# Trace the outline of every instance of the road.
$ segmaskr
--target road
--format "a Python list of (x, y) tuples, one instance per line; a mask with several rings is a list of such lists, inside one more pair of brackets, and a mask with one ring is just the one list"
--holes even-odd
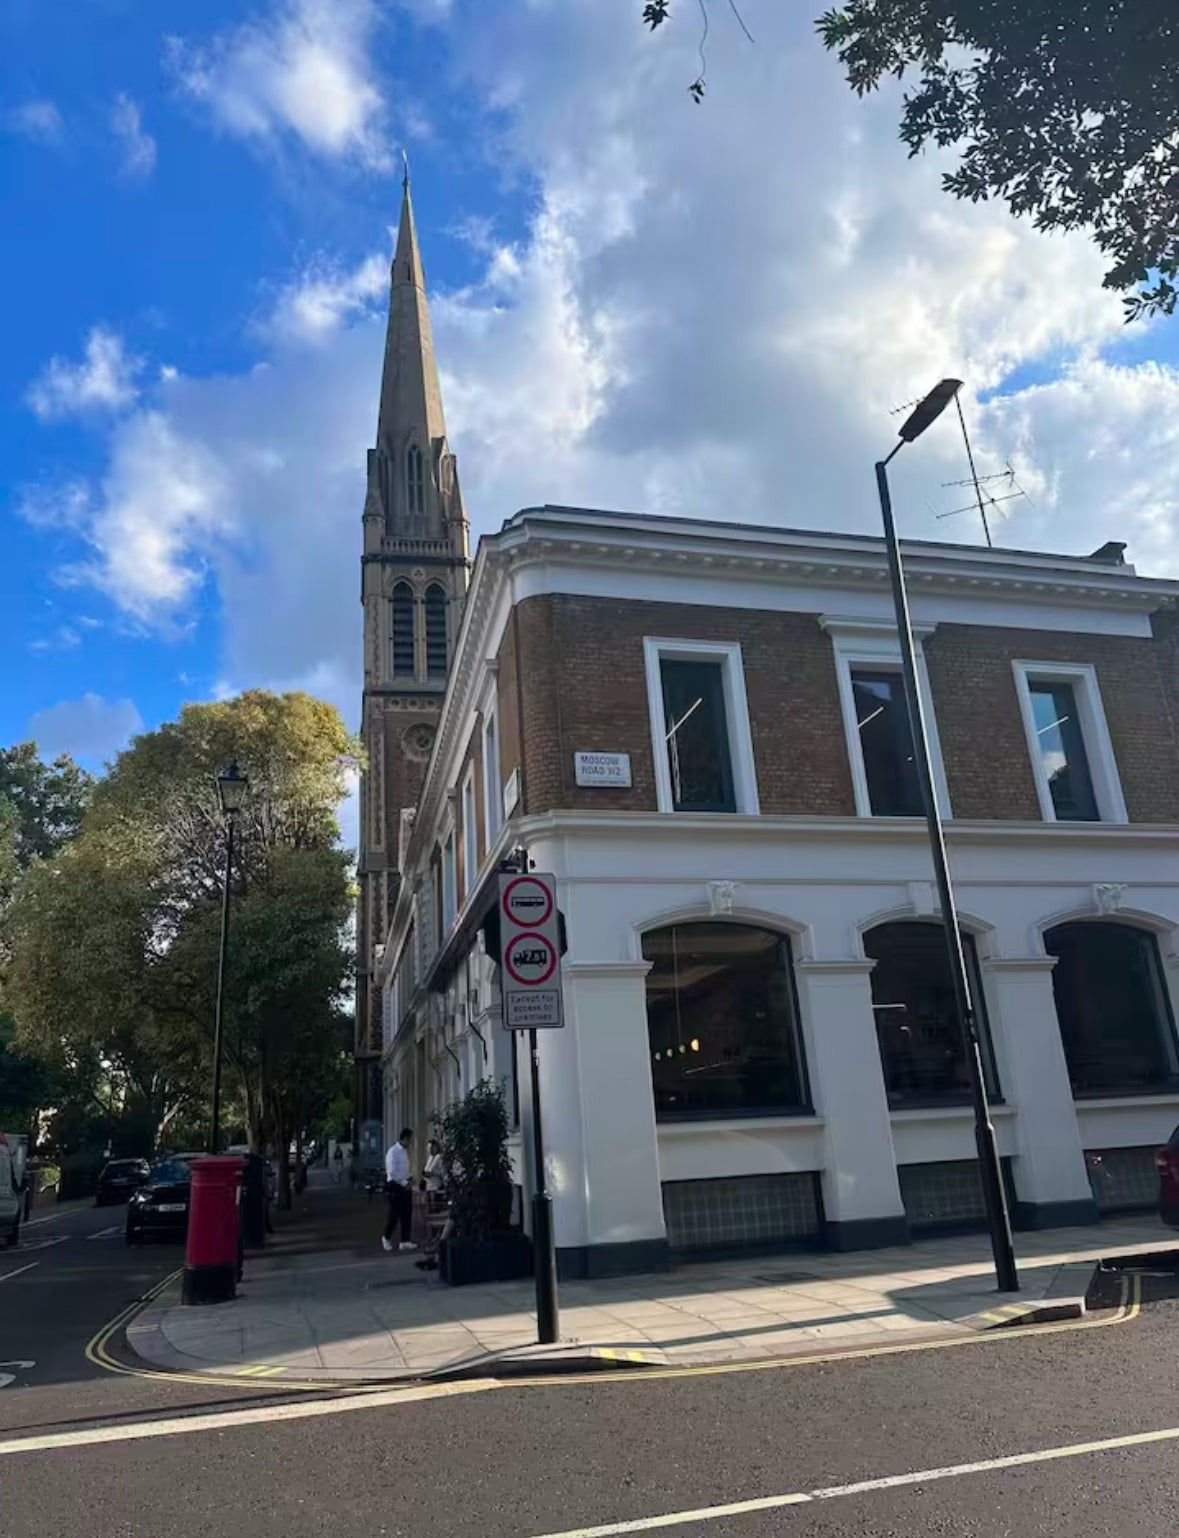
[(124, 1207), (71, 1206), (35, 1210), (17, 1249), (0, 1251), (0, 1381), (13, 1380), (0, 1390), (0, 1436), (67, 1423), (227, 1401), (226, 1391), (157, 1380), (120, 1378), (85, 1358), (85, 1346), (104, 1325), (183, 1263), (182, 1246), (167, 1243), (128, 1249), (123, 1238)]
[[(41, 1272), (0, 1283), (3, 1351), (40, 1358), (27, 1383), (0, 1391), (0, 1427), (20, 1425), (22, 1438), (65, 1437), (64, 1447), (33, 1441), (23, 1451), (0, 1429), (0, 1498), (6, 1538), (153, 1538), (166, 1528), (176, 1538), (355, 1538), (548, 1538), (633, 1531), (713, 1538), (1076, 1538), (1171, 1538), (1179, 1509), (1179, 1408), (1174, 1365), (1179, 1339), (1179, 1288), (1174, 1279), (1147, 1280), (1153, 1300), (1138, 1319), (1091, 1328), (1010, 1333), (982, 1342), (807, 1365), (562, 1383), (473, 1385), (366, 1396), (257, 1395), (98, 1374), (82, 1355), (83, 1335), (170, 1268), (176, 1253), (141, 1254), (87, 1234), (110, 1223), (103, 1213), (67, 1219), (71, 1240), (42, 1251)], [(41, 1320), (15, 1336), (10, 1313), (19, 1296)], [(1109, 1438), (1129, 1439), (1114, 1449), (1092, 1446)]]

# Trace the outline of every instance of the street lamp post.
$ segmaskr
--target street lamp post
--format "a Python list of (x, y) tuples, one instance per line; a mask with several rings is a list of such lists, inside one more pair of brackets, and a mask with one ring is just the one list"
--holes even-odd
[(222, 1061), (223, 1017), (230, 907), (230, 898), (236, 818), (248, 787), (248, 777), (234, 760), (217, 774), (216, 781), (226, 828), (226, 858), (224, 880), (214, 1030), (212, 1102), (209, 1153), (217, 1155), (220, 1139), (220, 1116)]
[(900, 443), (875, 467), (879, 494), (915, 767), (917, 772), (939, 898), (957, 1025), (961, 1036), (970, 1082), (978, 1157), (998, 1290), (1019, 1291), (1019, 1285), (1009, 1216), (982, 1065), (977, 1019), (973, 1006), (949, 870), (944, 833), (934, 785), (927, 732), (917, 674), (916, 657), (901, 554), (895, 528), (886, 466), (901, 449), (922, 434), (957, 395), (962, 381), (945, 378), (919, 403), (900, 429)]

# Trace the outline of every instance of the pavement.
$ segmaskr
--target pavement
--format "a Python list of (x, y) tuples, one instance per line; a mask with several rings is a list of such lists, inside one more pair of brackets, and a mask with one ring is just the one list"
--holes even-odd
[[(601, 1373), (572, 1380), (470, 1381), (350, 1392), (309, 1390), (254, 1404), (220, 1389), (205, 1406), (149, 1416), (113, 1408), (97, 1417), (63, 1400), (59, 1420), (0, 1438), (0, 1493), (5, 1538), (177, 1538), (429, 1538), (596, 1538), (650, 1532), (676, 1538), (1093, 1538), (1171, 1538), (1179, 1505), (1179, 1430), (1174, 1365), (1179, 1336), (1179, 1289), (1175, 1275), (1141, 1280), (1152, 1295), (1137, 1317), (1092, 1315), (1074, 1323), (969, 1335), (890, 1355), (710, 1367), (687, 1373)], [(131, 1396), (137, 1382), (111, 1376), (114, 1391)], [(18, 1390), (0, 1391), (0, 1407)]]
[(560, 1287), (561, 1343), (538, 1348), (532, 1280), (450, 1289), (414, 1265), (414, 1255), (384, 1255), (377, 1246), (382, 1211), (349, 1193), (327, 1189), (314, 1194), (304, 1222), (286, 1228), (277, 1247), (249, 1260), (237, 1300), (199, 1308), (179, 1305), (178, 1282), (165, 1289), (126, 1328), (128, 1350), (157, 1369), (279, 1384), (354, 1384), (600, 1368), (711, 1366), (820, 1354), (887, 1342), (928, 1341), (1026, 1324), (1080, 1318), (1100, 1258), (1179, 1248), (1179, 1239), (1152, 1217), (1016, 1236), (1022, 1288), (1017, 1298), (995, 1292), (987, 1238), (976, 1234), (926, 1240), (910, 1246), (844, 1255), (810, 1254), (682, 1265), (667, 1273), (564, 1283)]

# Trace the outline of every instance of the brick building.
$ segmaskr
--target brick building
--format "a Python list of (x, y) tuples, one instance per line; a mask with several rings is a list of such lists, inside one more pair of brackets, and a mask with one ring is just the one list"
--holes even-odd
[[(407, 1122), (424, 1129), (432, 1112), (487, 1075), (503, 1083), (516, 1127), (513, 1151), (521, 1190), (530, 1188), (528, 1072), (500, 1018), (496, 977), (478, 934), (500, 858), (517, 844), (556, 878), (570, 944), (562, 969), (567, 1028), (540, 1036), (546, 1143), (560, 1263), (567, 1275), (657, 1265), (668, 1254), (755, 1245), (869, 1246), (981, 1215), (967, 1082), (955, 1033), (929, 854), (913, 776), (883, 544), (871, 537), (549, 507), (523, 510), (479, 545), (444, 679), (429, 670), (429, 633), (419, 624), (413, 691), (394, 683), (399, 633), (393, 588), (368, 588), (368, 701), (415, 700), (437, 732), (412, 744), (417, 771), (389, 791), (396, 723), (370, 745), (366, 874), (385, 883), (368, 910), (373, 1004), (380, 1007), (381, 1092), (386, 1133)], [(1151, 1152), (1179, 1120), (1179, 1062), (1174, 1021), (1179, 957), (1179, 673), (1176, 650), (1177, 584), (1141, 578), (1112, 545), (1089, 559), (913, 542), (905, 550), (942, 806), (1014, 1217), (1023, 1226), (1082, 1221), (1150, 1197)], [(455, 531), (439, 569), (465, 578)], [(372, 832), (383, 751), (382, 840)]]

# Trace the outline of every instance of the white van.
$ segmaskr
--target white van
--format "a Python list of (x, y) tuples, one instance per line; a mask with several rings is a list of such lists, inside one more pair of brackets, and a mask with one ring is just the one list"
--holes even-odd
[(0, 1134), (0, 1245), (13, 1246), (18, 1242), (20, 1227), (24, 1206), (27, 1142), (23, 1136)]

